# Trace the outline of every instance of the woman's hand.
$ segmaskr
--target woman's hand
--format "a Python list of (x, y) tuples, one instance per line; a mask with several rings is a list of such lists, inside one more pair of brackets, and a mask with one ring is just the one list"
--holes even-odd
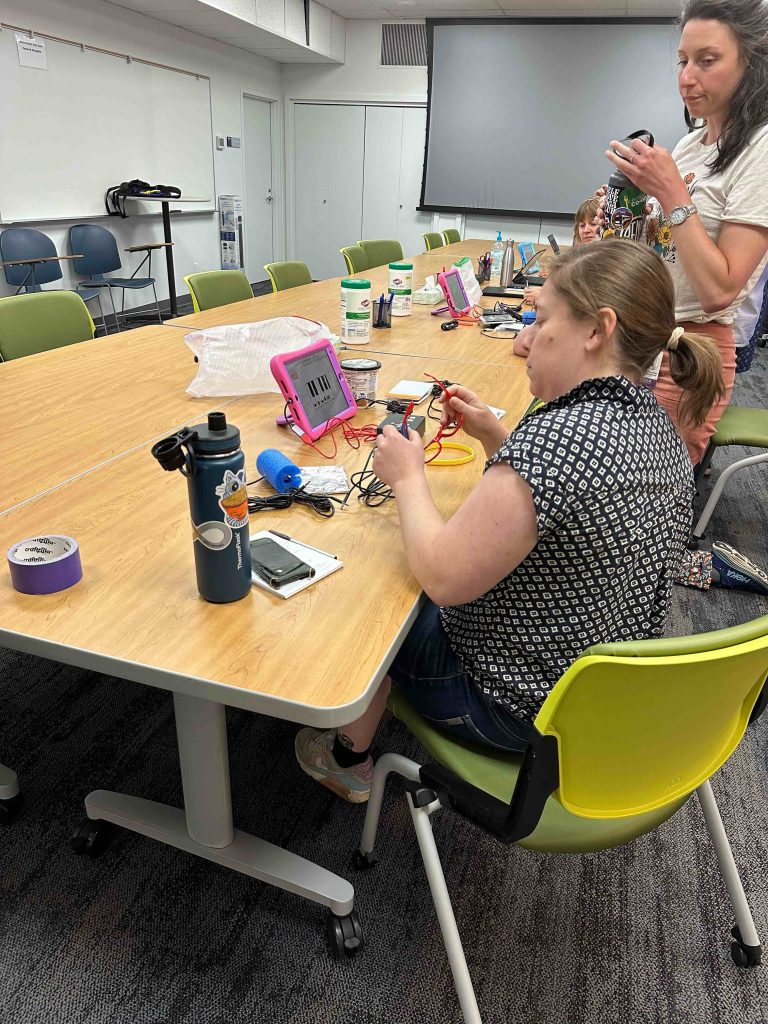
[(443, 405), (441, 423), (443, 427), (458, 420), (460, 416), (464, 417), (463, 429), (471, 436), (480, 441), (488, 455), (495, 453), (502, 441), (507, 437), (509, 432), (485, 403), (481, 401), (475, 393), (461, 385), (450, 385), (447, 389), (449, 397), (444, 394), (440, 398)]
[(611, 148), (605, 151), (606, 157), (634, 184), (648, 195), (656, 197), (667, 215), (675, 206), (688, 204), (690, 198), (688, 190), (669, 151), (661, 146), (649, 146), (640, 139), (634, 139), (629, 147), (620, 141), (612, 140), (610, 144)]
[(537, 298), (541, 290), (541, 286), (529, 286), (524, 289), (523, 301), (535, 307)]
[(377, 477), (394, 490), (416, 477), (424, 474), (424, 449), (422, 440), (418, 432), (410, 430), (407, 440), (393, 425), (388, 425), (377, 437), (375, 455), (373, 461), (373, 469)]

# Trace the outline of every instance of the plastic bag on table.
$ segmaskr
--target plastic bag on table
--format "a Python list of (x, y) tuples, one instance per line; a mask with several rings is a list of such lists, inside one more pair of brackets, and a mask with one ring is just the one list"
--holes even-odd
[(274, 355), (302, 348), (321, 338), (335, 338), (326, 324), (296, 316), (287, 316), (252, 323), (228, 325), (194, 331), (185, 336), (185, 341), (197, 358), (199, 363), (197, 375), (186, 391), (196, 397), (218, 397), (239, 396), (264, 392), (279, 392), (279, 388), (270, 371), (270, 360)]

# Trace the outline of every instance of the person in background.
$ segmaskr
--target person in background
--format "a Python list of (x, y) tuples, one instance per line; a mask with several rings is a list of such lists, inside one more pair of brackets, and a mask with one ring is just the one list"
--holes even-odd
[(375, 474), (394, 491), (404, 549), (412, 572), (428, 598), (363, 717), (337, 730), (300, 729), (294, 742), (298, 763), (307, 774), (351, 803), (368, 800), (373, 767), (369, 749), (384, 709), (391, 682), (405, 689), (414, 707), (450, 734), (498, 749), (525, 750), (530, 727), (547, 695), (570, 664), (587, 648), (598, 643), (660, 636), (664, 629), (673, 578), (686, 547), (692, 520), (693, 472), (685, 447), (670, 420), (640, 380), (661, 351), (669, 351), (672, 367), (690, 374), (686, 413), (699, 422), (722, 385), (720, 359), (711, 340), (675, 328), (673, 283), (661, 258), (646, 246), (624, 241), (606, 241), (598, 245), (578, 246), (555, 260), (538, 300), (538, 315), (527, 365), (532, 390), (545, 403), (527, 413), (512, 434), (471, 390), (454, 384), (443, 399), (443, 422), (463, 417), (464, 430), (481, 442), (488, 460), (481, 480), (453, 516), (445, 523), (430, 495), (421, 436), (386, 427), (376, 441)]
[(678, 54), (678, 85), (689, 126), (701, 120), (705, 123), (684, 137), (671, 152), (635, 139), (629, 146), (613, 139), (605, 153), (611, 163), (658, 204), (658, 216), (649, 219), (649, 242), (667, 262), (675, 285), (677, 323), (687, 330), (709, 335), (720, 351), (725, 386), (702, 423), (695, 424), (682, 414), (689, 385), (685, 371), (672, 374), (668, 355), (664, 353), (655, 391), (656, 397), (681, 432), (694, 465), (700, 461), (731, 394), (735, 374), (734, 317), (762, 272), (768, 248), (768, 4), (761, 0), (688, 0), (683, 9)]
[[(598, 239), (599, 224), (598, 217), (599, 199), (593, 196), (584, 200), (578, 207), (574, 217), (574, 222), (572, 246), (576, 247), (594, 241)], [(525, 328), (517, 334), (513, 346), (514, 355), (527, 356), (530, 349), (529, 328)], [(537, 286), (530, 286), (524, 290), (524, 301), (536, 307), (536, 298), (542, 289)]]

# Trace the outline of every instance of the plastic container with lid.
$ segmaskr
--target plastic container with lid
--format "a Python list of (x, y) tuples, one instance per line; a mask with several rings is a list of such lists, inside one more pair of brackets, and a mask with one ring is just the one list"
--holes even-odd
[(355, 400), (359, 406), (366, 406), (376, 398), (378, 372), (382, 364), (376, 359), (361, 357), (340, 360), (340, 366), (352, 394)]
[(371, 282), (366, 279), (349, 278), (341, 280), (341, 325), (340, 336), (347, 344), (367, 344), (370, 338), (371, 318)]
[(406, 316), (412, 313), (413, 269), (413, 263), (399, 261), (388, 264), (388, 286), (389, 292), (392, 297), (391, 316)]

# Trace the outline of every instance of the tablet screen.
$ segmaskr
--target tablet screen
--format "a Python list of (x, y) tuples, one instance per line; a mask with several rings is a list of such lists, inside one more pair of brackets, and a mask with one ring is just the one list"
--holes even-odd
[(323, 348), (293, 360), (284, 362), (285, 368), (292, 382), (307, 419), (311, 426), (315, 428), (348, 409), (349, 403), (342, 389), (328, 355), (327, 350)]
[(449, 293), (451, 303), (456, 311), (463, 311), (467, 306), (467, 300), (465, 295), (462, 290), (458, 272), (456, 273), (446, 273), (445, 278), (446, 286)]

